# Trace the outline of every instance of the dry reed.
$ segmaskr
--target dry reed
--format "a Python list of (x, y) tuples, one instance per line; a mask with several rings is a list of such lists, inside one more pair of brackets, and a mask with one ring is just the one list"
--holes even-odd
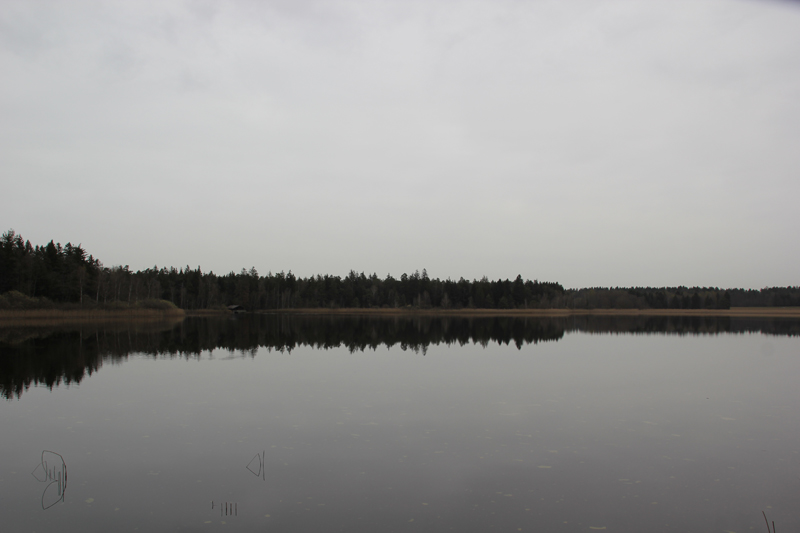
[(257, 311), (261, 313), (303, 315), (346, 315), (397, 316), (440, 316), (473, 317), (509, 316), (528, 317), (540, 317), (586, 315), (633, 316), (689, 316), (734, 317), (800, 318), (800, 307), (777, 307), (771, 308), (742, 307), (721, 310), (705, 309), (569, 309), (563, 308), (541, 309), (439, 309), (397, 308), (308, 308), (269, 310)]

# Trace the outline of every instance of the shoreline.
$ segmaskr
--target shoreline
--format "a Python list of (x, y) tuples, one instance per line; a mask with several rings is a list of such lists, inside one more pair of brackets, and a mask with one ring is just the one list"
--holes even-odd
[[(787, 318), (800, 319), (800, 307), (741, 307), (721, 310), (701, 309), (477, 309), (342, 308), (335, 309), (321, 308), (304, 308), (254, 311), (245, 314), (259, 314), (297, 316), (357, 316), (395, 318), (406, 317), (445, 317), (468, 318), (505, 317), (536, 318), (580, 316), (659, 316), (763, 318)], [(98, 323), (181, 321), (188, 317), (236, 316), (224, 309), (201, 309), (197, 310), (136, 308), (132, 309), (0, 309), (0, 328)]]
[(728, 309), (566, 309), (559, 308), (543, 309), (412, 309), (388, 308), (341, 308), (337, 309), (317, 308), (305, 308), (255, 311), (254, 314), (317, 315), (384, 316), (388, 317), (415, 316), (486, 317), (504, 316), (511, 317), (550, 317), (595, 315), (608, 316), (696, 316), (719, 317), (749, 317), (800, 318), (800, 307), (739, 307)]
[(184, 311), (176, 308), (167, 310), (161, 309), (134, 308), (113, 310), (105, 309), (6, 309), (0, 310), (0, 328), (40, 326), (61, 326), (75, 324), (133, 322), (140, 323), (174, 321), (182, 321), (186, 315)]

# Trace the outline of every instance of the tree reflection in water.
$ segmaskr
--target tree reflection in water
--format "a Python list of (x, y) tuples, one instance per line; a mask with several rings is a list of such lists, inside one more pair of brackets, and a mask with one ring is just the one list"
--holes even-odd
[(290, 351), (302, 346), (324, 349), (344, 347), (352, 352), (395, 346), (424, 355), (430, 345), (512, 343), (519, 348), (525, 345), (548, 341), (558, 341), (570, 332), (686, 335), (698, 335), (730, 333), (757, 333), (786, 336), (800, 336), (800, 321), (794, 319), (697, 316), (634, 316), (588, 315), (551, 317), (492, 316), (485, 317), (431, 316), (401, 317), (257, 314), (233, 317), (189, 318), (176, 324), (169, 323), (150, 325), (135, 323), (84, 325), (77, 327), (52, 327), (0, 328), (0, 395), (7, 399), (18, 397), (32, 386), (56, 387), (76, 383), (95, 372), (106, 362), (118, 363), (135, 354), (163, 357), (199, 358), (201, 353), (218, 349), (254, 356), (258, 349)]

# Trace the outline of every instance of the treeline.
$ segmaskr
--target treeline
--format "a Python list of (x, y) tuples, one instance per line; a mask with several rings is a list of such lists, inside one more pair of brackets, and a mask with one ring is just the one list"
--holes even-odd
[(299, 308), (370, 308), (461, 309), (465, 308), (498, 309), (572, 308), (583, 309), (727, 309), (733, 306), (800, 306), (800, 287), (772, 288), (757, 291), (737, 289), (726, 290), (715, 287), (660, 287), (565, 289), (560, 283), (525, 280), (519, 275), (514, 279), (478, 280), (430, 278), (425, 270), (394, 277), (388, 274), (385, 278), (352, 271), (346, 276), (320, 275), (304, 278), (282, 272), (259, 275), (255, 268), (219, 275), (196, 268), (154, 267), (133, 272), (126, 266), (106, 267), (79, 245), (51, 243), (34, 246), (10, 229), (0, 237), (0, 307), (11, 307), (25, 300), (9, 293), (40, 299), (37, 304), (52, 302), (99, 306), (114, 303), (134, 304), (146, 300), (166, 300), (185, 310), (216, 308), (238, 304), (249, 310), (269, 310)]
[(729, 309), (732, 305), (730, 290), (722, 290), (716, 287), (672, 287), (652, 288), (648, 287), (618, 288), (597, 288), (579, 289), (568, 291), (564, 307), (579, 309)]
[(731, 289), (731, 306), (736, 307), (779, 307), (800, 306), (800, 287), (789, 287), (785, 288), (776, 287), (772, 288), (766, 288), (759, 290)]
[(116, 302), (134, 303), (140, 300), (165, 299), (186, 310), (241, 305), (250, 310), (298, 308), (447, 308), (505, 308), (554, 307), (564, 294), (564, 288), (558, 283), (523, 280), (520, 275), (514, 280), (432, 280), (425, 271), (382, 278), (352, 271), (346, 276), (319, 275), (303, 278), (281, 272), (262, 276), (254, 268), (224, 275), (205, 273), (200, 269), (155, 267), (133, 272), (128, 266), (108, 268), (78, 245), (50, 243), (35, 247), (11, 229), (0, 237), (0, 294), (16, 291), (31, 298), (45, 298), (52, 301), (101, 305)]

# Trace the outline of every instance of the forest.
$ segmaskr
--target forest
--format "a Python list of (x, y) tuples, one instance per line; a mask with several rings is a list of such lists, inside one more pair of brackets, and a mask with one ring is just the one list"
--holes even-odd
[(250, 311), (309, 308), (511, 309), (571, 308), (576, 309), (728, 309), (732, 307), (800, 306), (800, 287), (778, 287), (752, 290), (711, 287), (630, 287), (566, 289), (559, 283), (525, 279), (518, 275), (513, 279), (479, 280), (429, 278), (426, 269), (397, 277), (351, 271), (344, 277), (327, 274), (304, 278), (283, 272), (260, 275), (254, 267), (222, 275), (191, 268), (157, 267), (134, 271), (127, 266), (107, 267), (80, 245), (53, 243), (33, 245), (12, 229), (0, 236), (0, 308), (40, 307), (54, 304), (87, 307), (130, 305), (145, 301), (166, 300), (184, 310), (215, 309), (238, 304)]

